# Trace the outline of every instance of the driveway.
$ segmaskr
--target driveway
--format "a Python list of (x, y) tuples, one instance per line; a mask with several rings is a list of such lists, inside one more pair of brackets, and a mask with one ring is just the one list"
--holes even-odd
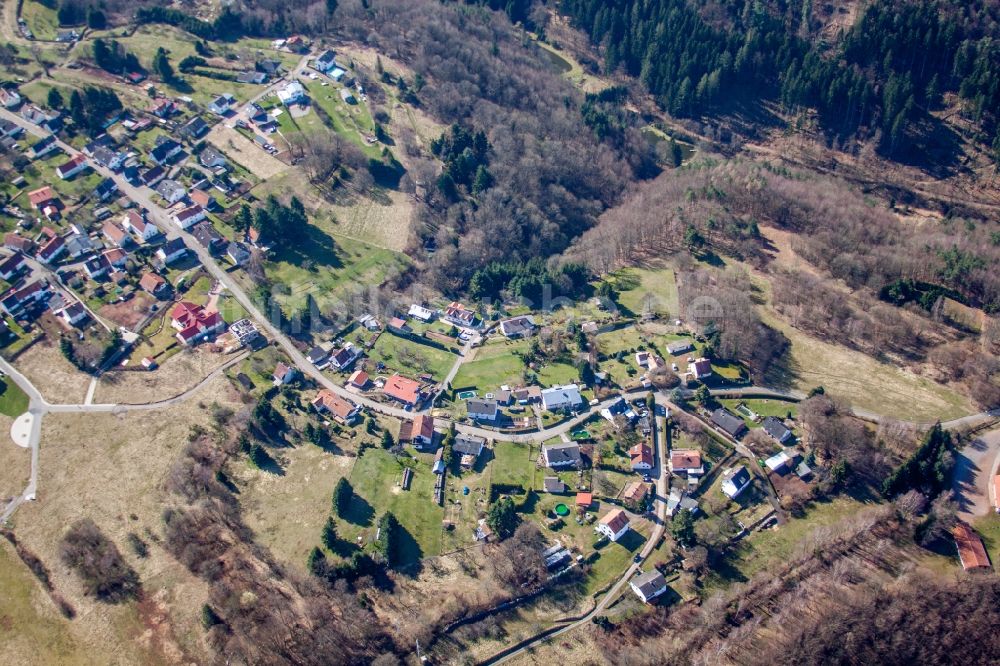
[(996, 503), (993, 497), (992, 480), (996, 473), (997, 464), (1000, 460), (1000, 428), (985, 433), (975, 439), (961, 451), (956, 454), (955, 468), (953, 478), (953, 491), (958, 507), (958, 516), (967, 522), (987, 514)]

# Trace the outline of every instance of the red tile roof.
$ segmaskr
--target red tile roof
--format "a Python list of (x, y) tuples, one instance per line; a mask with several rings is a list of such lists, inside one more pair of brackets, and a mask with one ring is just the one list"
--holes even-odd
[(167, 283), (162, 277), (156, 274), (147, 272), (141, 278), (139, 282), (139, 287), (150, 293), (153, 293)]
[(607, 526), (611, 531), (611, 532), (616, 534), (629, 525), (629, 520), (627, 515), (623, 509), (614, 509), (600, 519), (600, 523)]
[(387, 380), (383, 389), (384, 394), (392, 398), (407, 404), (417, 404), (419, 397), (420, 383), (412, 379), (396, 374), (391, 377)]
[(696, 450), (676, 449), (671, 451), (671, 466), (673, 470), (699, 469), (702, 465), (701, 451)]
[(362, 370), (356, 370), (351, 376), (349, 380), (351, 384), (358, 388), (362, 388), (367, 385), (369, 378), (368, 374)]
[(335, 394), (327, 389), (321, 389), (312, 402), (311, 405), (319, 411), (326, 411), (343, 420), (347, 418), (356, 408), (353, 403)]
[(576, 496), (576, 505), (583, 507), (589, 507), (593, 502), (593, 497), (592, 493), (588, 492), (578, 492)]
[(963, 567), (966, 571), (974, 569), (991, 568), (990, 561), (980, 537), (968, 524), (959, 521), (951, 531), (955, 540), (959, 556)]
[(28, 193), (29, 201), (32, 207), (37, 209), (47, 202), (57, 199), (57, 197), (53, 189), (49, 186), (45, 186), (43, 187)]
[(434, 435), (434, 422), (432, 417), (424, 415), (419, 415), (414, 418), (411, 433), (411, 438), (421, 437), (428, 440), (432, 440)]
[(186, 301), (181, 301), (171, 310), (171, 316), (174, 327), (179, 330), (178, 335), (184, 340), (189, 341), (207, 332), (221, 327), (223, 323), (222, 317), (217, 311), (209, 312), (202, 306)]
[(629, 454), (631, 458), (631, 462), (633, 466), (639, 463), (645, 463), (651, 466), (653, 463), (653, 455), (651, 447), (650, 447), (644, 443), (639, 443), (629, 449)]
[(646, 497), (648, 490), (647, 486), (643, 483), (638, 481), (633, 481), (626, 486), (622, 495), (622, 499), (627, 502), (640, 502)]

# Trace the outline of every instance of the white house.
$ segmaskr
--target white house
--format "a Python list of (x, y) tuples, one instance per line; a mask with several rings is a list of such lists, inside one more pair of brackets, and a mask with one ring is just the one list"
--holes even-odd
[(179, 225), (182, 229), (187, 230), (199, 222), (206, 218), (204, 209), (197, 205), (193, 205), (185, 208), (173, 214), (172, 218), (175, 223)]
[(746, 467), (742, 465), (726, 470), (723, 475), (722, 492), (731, 499), (737, 498), (751, 483), (751, 477)]
[(223, 94), (211, 102), (208, 107), (209, 111), (220, 116), (227, 114), (236, 103), (236, 100), (234, 96), (230, 94)]
[(663, 594), (667, 588), (667, 584), (665, 579), (662, 574), (655, 569), (637, 576), (630, 581), (630, 586), (634, 593), (645, 603)]
[(499, 408), (496, 400), (470, 399), (466, 401), (467, 412), (470, 419), (479, 420), (493, 421), (497, 419)]
[(573, 384), (569, 385), (552, 387), (541, 391), (541, 397), (544, 409), (551, 411), (555, 411), (576, 408), (582, 401), (578, 385)]
[(65, 163), (56, 167), (56, 172), (60, 179), (66, 180), (71, 178), (78, 174), (87, 168), (87, 162), (85, 156), (78, 154)]
[(430, 322), (434, 319), (435, 315), (433, 311), (420, 305), (414, 304), (409, 307), (408, 316), (419, 320), (423, 322)]
[(611, 541), (616, 542), (628, 532), (630, 527), (628, 517), (625, 511), (621, 509), (614, 509), (601, 518), (596, 528), (597, 532), (609, 538)]
[(546, 466), (554, 469), (573, 468), (579, 468), (581, 463), (580, 445), (575, 442), (562, 442), (554, 444), (542, 446), (543, 456)]
[(147, 242), (157, 237), (161, 231), (152, 223), (147, 221), (136, 211), (128, 211), (122, 219), (122, 224), (125, 229), (135, 234), (142, 242)]
[(688, 364), (688, 372), (696, 379), (701, 379), (710, 376), (712, 372), (711, 362), (705, 358), (699, 358)]
[(273, 382), (275, 386), (282, 386), (290, 383), (297, 377), (297, 369), (280, 361), (276, 366), (272, 376)]
[(521, 316), (502, 321), (500, 324), (501, 333), (509, 339), (513, 339), (525, 337), (531, 334), (535, 327), (534, 320), (529, 316)]
[(306, 94), (305, 89), (299, 81), (291, 81), (285, 86), (278, 90), (277, 94), (281, 102), (286, 105), (290, 105), (300, 103), (306, 98)]

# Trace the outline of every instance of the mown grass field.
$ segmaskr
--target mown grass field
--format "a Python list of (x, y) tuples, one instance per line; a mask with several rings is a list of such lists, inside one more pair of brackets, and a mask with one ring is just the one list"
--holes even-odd
[(502, 442), (497, 444), (494, 450), (494, 459), (492, 463), (491, 483), (495, 485), (517, 485), (527, 489), (535, 487), (535, 477), (541, 478), (541, 474), (536, 468), (535, 462), (538, 456), (539, 448), (534, 445), (520, 444), (508, 442)]
[(526, 341), (504, 342), (492, 342), (476, 350), (474, 360), (463, 363), (452, 384), (454, 388), (475, 388), (481, 393), (496, 391), (501, 385), (513, 385), (520, 384), (525, 368), (523, 361), (516, 353), (527, 350), (530, 343)]
[(15, 418), (27, 411), (29, 402), (28, 396), (8, 377), (4, 377), (0, 382), (0, 413)]
[(640, 315), (647, 309), (665, 316), (674, 317), (679, 316), (679, 299), (676, 281), (672, 267), (668, 265), (655, 265), (647, 267), (633, 267), (621, 269), (612, 274), (608, 279), (618, 292), (618, 302), (634, 314)]
[(396, 336), (387, 331), (382, 333), (378, 340), (368, 355), (374, 362), (382, 361), (387, 367), (397, 370), (403, 374), (412, 375), (427, 373), (439, 381), (443, 380), (456, 360), (458, 356), (434, 347)]

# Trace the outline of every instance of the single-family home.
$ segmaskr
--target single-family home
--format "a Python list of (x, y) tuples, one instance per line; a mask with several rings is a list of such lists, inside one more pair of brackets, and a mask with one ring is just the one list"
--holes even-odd
[(591, 492), (581, 491), (576, 494), (575, 501), (576, 507), (585, 510), (589, 509), (593, 503), (593, 493)]
[(29, 254), (33, 252), (35, 245), (34, 241), (29, 238), (21, 236), (14, 232), (8, 232), (4, 237), (4, 247), (12, 250), (18, 252)]
[(77, 326), (83, 322), (88, 318), (88, 312), (79, 301), (73, 301), (72, 303), (56, 310), (54, 314), (62, 319), (71, 326)]
[(712, 373), (711, 361), (706, 358), (699, 358), (688, 364), (688, 372), (696, 379), (701, 379), (710, 376)]
[(345, 425), (350, 425), (357, 420), (360, 414), (360, 407), (350, 401), (335, 394), (331, 391), (327, 389), (321, 389), (311, 404), (320, 414), (330, 414), (334, 420)]
[(275, 386), (282, 386), (291, 383), (297, 376), (297, 371), (294, 366), (290, 366), (282, 362), (278, 362), (272, 375), (273, 382)]
[(161, 295), (167, 287), (167, 283), (165, 279), (159, 275), (151, 272), (147, 272), (140, 278), (139, 287), (148, 293), (157, 297)]
[(26, 269), (25, 259), (22, 254), (18, 253), (3, 259), (0, 263), (0, 278), (8, 282), (13, 282), (16, 277), (21, 271)]
[(118, 184), (111, 178), (103, 178), (93, 191), (92, 194), (95, 198), (102, 202), (106, 201), (118, 192)]
[(214, 99), (208, 106), (208, 110), (213, 113), (220, 116), (224, 116), (229, 113), (229, 112), (236, 103), (236, 98), (230, 94), (223, 94)]
[(126, 153), (116, 151), (104, 146), (99, 146), (93, 150), (92, 160), (99, 165), (114, 171), (118, 171), (122, 166), (127, 158)]
[(408, 406), (416, 406), (423, 398), (421, 390), (421, 384), (415, 380), (403, 376), (396, 374), (387, 379), (383, 388), (384, 396)]
[(226, 244), (225, 238), (213, 227), (211, 223), (206, 220), (198, 223), (193, 226), (190, 231), (200, 245), (207, 249), (210, 253), (215, 254), (220, 251)]
[(547, 476), (543, 478), (543, 491), (547, 493), (558, 494), (564, 493), (566, 490), (566, 485), (556, 476)]
[(481, 454), (486, 441), (484, 437), (460, 433), (455, 438), (452, 449), (454, 453), (460, 455), (460, 465), (462, 468), (469, 469), (473, 467), (476, 461)]
[(122, 226), (127, 230), (136, 235), (141, 242), (148, 242), (159, 236), (160, 231), (153, 223), (146, 221), (140, 213), (133, 210), (126, 212), (122, 219)]
[(387, 324), (389, 330), (399, 333), (412, 333), (412, 330), (405, 320), (399, 317), (392, 317)]
[(794, 462), (793, 456), (789, 454), (787, 450), (783, 450), (766, 459), (764, 463), (768, 470), (779, 475), (783, 475), (790, 471), (792, 463)]
[(45, 264), (50, 264), (54, 262), (66, 252), (66, 243), (64, 238), (60, 236), (55, 236), (41, 246), (38, 251), (36, 258), (41, 262)]
[(217, 203), (214, 197), (206, 190), (196, 188), (190, 192), (189, 197), (193, 204), (199, 206), (207, 211), (211, 211), (216, 207)]
[(167, 241), (157, 250), (156, 255), (164, 264), (170, 264), (184, 257), (188, 251), (183, 239), (178, 237)]
[(167, 171), (162, 166), (156, 165), (142, 172), (140, 179), (142, 183), (151, 188), (155, 186), (167, 176)]
[(490, 400), (473, 398), (466, 401), (466, 407), (469, 418), (474, 420), (495, 421), (499, 413), (499, 407), (496, 400)]
[(338, 83), (342, 82), (346, 85), (350, 84), (351, 79), (345, 79), (347, 73), (346, 70), (336, 65), (332, 70), (328, 72), (328, 76)]
[(576, 408), (582, 401), (578, 385), (574, 384), (562, 386), (555, 386), (541, 391), (541, 397), (543, 408), (549, 411), (553, 411), (570, 410)]
[(110, 262), (102, 255), (84, 261), (84, 270), (91, 279), (97, 280), (107, 275), (111, 267)]
[(174, 103), (170, 100), (166, 98), (160, 98), (153, 101), (153, 103), (147, 108), (147, 112), (159, 118), (167, 118), (174, 112), (175, 108)]
[(327, 73), (331, 69), (336, 66), (335, 61), (335, 53), (331, 50), (327, 50), (312, 60), (311, 67), (323, 73)]
[(412, 304), (409, 309), (408, 314), (409, 317), (414, 318), (426, 323), (433, 321), (435, 315), (434, 311), (417, 304)]
[(649, 493), (649, 486), (645, 483), (641, 481), (632, 481), (626, 485), (622, 493), (621, 498), (627, 505), (635, 507), (641, 507), (643, 503), (646, 499)]
[(123, 249), (115, 247), (106, 250), (101, 254), (108, 262), (112, 268), (122, 269), (126, 266), (128, 259), (128, 254)]
[(242, 243), (238, 241), (231, 241), (226, 248), (226, 256), (235, 266), (241, 266), (249, 260), (251, 256), (249, 249)]
[(747, 429), (744, 420), (724, 407), (720, 407), (713, 411), (711, 418), (712, 422), (719, 428), (735, 439), (742, 437), (746, 433)]
[(253, 70), (246, 70), (239, 73), (236, 79), (238, 83), (255, 84), (259, 85), (267, 82), (268, 77), (265, 73)]
[[(24, 132), (23, 128), (19, 125), (11, 121), (4, 119), (0, 119), (0, 137), (5, 138), (18, 136)], [(46, 137), (50, 139), (55, 137)]]
[(192, 205), (175, 212), (172, 216), (173, 221), (183, 229), (188, 230), (196, 224), (205, 219), (205, 213), (204, 209), (196, 205)]
[(687, 495), (683, 490), (676, 488), (672, 488), (668, 496), (666, 504), (666, 513), (668, 517), (672, 517), (677, 514), (680, 510), (686, 510), (693, 514), (699, 512), (699, 504), (695, 499)]
[(22, 98), (17, 91), (9, 88), (0, 88), (0, 104), (7, 109), (12, 109), (21, 104)]
[(65, 30), (57, 30), (56, 42), (61, 43), (69, 43), (74, 42), (79, 39), (79, 34), (76, 30), (70, 29)]
[(532, 317), (526, 315), (505, 320), (500, 323), (501, 332), (506, 338), (511, 339), (523, 338), (528, 336), (533, 332), (535, 325)]
[(167, 138), (160, 142), (150, 151), (149, 156), (152, 161), (157, 165), (162, 166), (166, 164), (183, 150), (182, 145), (171, 139)]
[(75, 259), (79, 258), (88, 253), (93, 249), (93, 244), (89, 236), (79, 233), (74, 233), (66, 237), (66, 242), (65, 249), (70, 258)]
[(178, 130), (178, 135), (191, 141), (196, 141), (209, 131), (209, 125), (199, 116), (195, 116)]
[(519, 405), (526, 405), (541, 401), (541, 391), (540, 387), (532, 385), (533, 386), (517, 387), (512, 392), (513, 398), (517, 401)]
[[(415, 417), (409, 425), (409, 429), (406, 440), (411, 442), (415, 446), (419, 448), (432, 446), (434, 442), (434, 424), (433, 417), (421, 414)], [(401, 435), (401, 440), (404, 439)]]
[(56, 137), (53, 135), (49, 135), (39, 140), (32, 144), (29, 153), (31, 157), (36, 159), (49, 154), (50, 153), (61, 149), (58, 144)]
[(351, 89), (345, 87), (340, 89), (339, 93), (341, 97), (343, 102), (350, 105), (356, 104), (356, 99)]
[(369, 381), (369, 375), (363, 370), (356, 370), (351, 375), (349, 379), (349, 385), (353, 387), (361, 390), (365, 389)]
[(705, 471), (702, 459), (701, 451), (692, 449), (671, 449), (670, 470), (675, 475), (685, 475), (689, 478), (694, 477), (700, 477)]
[(51, 294), (48, 282), (43, 279), (31, 283), (19, 289), (11, 289), (0, 301), (0, 307), (10, 316), (17, 317), (30, 307), (34, 305), (47, 300)]
[(274, 59), (263, 59), (257, 61), (255, 64), (255, 69), (271, 76), (273, 76), (281, 70), (281, 62)]
[(670, 355), (677, 356), (692, 351), (694, 348), (693, 342), (687, 339), (683, 339), (670, 343), (666, 347), (667, 351)]
[(611, 510), (600, 519), (596, 528), (596, 531), (609, 539), (613, 542), (616, 542), (624, 536), (629, 530), (630, 524), (629, 519), (625, 511), (619, 508)]
[(476, 313), (472, 310), (466, 309), (463, 304), (456, 302), (451, 302), (444, 312), (442, 318), (446, 321), (460, 327), (474, 327), (476, 320)]
[(663, 575), (656, 568), (631, 579), (630, 586), (633, 591), (644, 603), (648, 603), (652, 600), (661, 595), (667, 590), (667, 584)]
[(165, 178), (156, 186), (155, 190), (169, 205), (173, 205), (185, 197), (187, 189), (183, 184), (171, 179)]
[(77, 154), (64, 163), (56, 167), (56, 174), (63, 180), (67, 180), (75, 176), (88, 168), (86, 157), (81, 154)]
[(636, 444), (629, 449), (629, 454), (631, 461), (631, 468), (635, 471), (643, 471), (650, 470), (653, 466), (654, 459), (652, 448), (644, 442), (641, 442)]
[(581, 452), (579, 444), (575, 442), (561, 442), (548, 445), (543, 445), (542, 449), (543, 457), (546, 466), (555, 469), (565, 469), (570, 468), (579, 469), (582, 464)]
[(722, 490), (725, 495), (731, 499), (735, 499), (751, 484), (752, 480), (750, 473), (744, 465), (741, 465), (725, 470), (723, 474)]
[(329, 359), (330, 351), (320, 346), (315, 346), (306, 354), (308, 361), (318, 368), (323, 369), (329, 365)]
[(222, 331), (226, 328), (226, 324), (220, 313), (216, 311), (209, 312), (202, 306), (186, 301), (181, 301), (171, 310), (171, 324), (178, 332), (175, 337), (184, 345), (191, 345)]
[(768, 416), (763, 421), (762, 425), (765, 432), (776, 441), (780, 444), (786, 444), (793, 436), (792, 431), (787, 427), (783, 421), (773, 416)]
[(209, 145), (204, 148), (198, 156), (198, 160), (201, 165), (207, 168), (214, 168), (226, 165), (227, 162), (225, 156), (219, 151), (212, 146)]
[(343, 371), (350, 367), (354, 362), (362, 353), (360, 349), (356, 347), (351, 343), (346, 343), (344, 347), (334, 351), (330, 354), (329, 361), (329, 365), (337, 371)]
[(980, 537), (966, 522), (958, 521), (952, 529), (952, 534), (954, 538), (962, 566), (965, 571), (981, 570), (988, 570), (992, 568), (987, 552)]
[(279, 100), (285, 105), (302, 104), (306, 99), (306, 92), (304, 87), (298, 80), (293, 80), (278, 90), (277, 93)]

